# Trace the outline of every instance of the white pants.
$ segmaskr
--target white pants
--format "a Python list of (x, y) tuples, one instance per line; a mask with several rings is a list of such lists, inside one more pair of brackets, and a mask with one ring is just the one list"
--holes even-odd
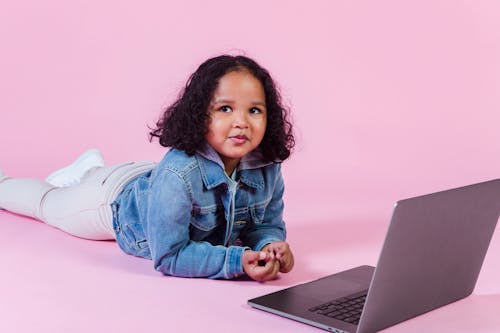
[(107, 167), (98, 167), (88, 172), (79, 184), (68, 187), (55, 187), (42, 180), (22, 178), (0, 178), (0, 207), (15, 213), (25, 215), (42, 221), (75, 236), (95, 240), (115, 239), (115, 234), (113, 228), (112, 213), (110, 205), (115, 199), (125, 184), (133, 178), (153, 168), (154, 162), (133, 162)]

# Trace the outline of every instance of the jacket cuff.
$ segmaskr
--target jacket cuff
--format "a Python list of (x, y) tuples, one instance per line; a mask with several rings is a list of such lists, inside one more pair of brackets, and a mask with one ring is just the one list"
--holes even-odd
[(276, 242), (280, 242), (284, 241), (283, 239), (273, 238), (267, 238), (259, 241), (254, 247), (254, 251), (261, 251), (263, 247), (271, 243)]
[(243, 251), (251, 249), (247, 247), (233, 246), (228, 247), (227, 261), (226, 278), (229, 279), (235, 278), (241, 275), (245, 274), (243, 268), (242, 261)]

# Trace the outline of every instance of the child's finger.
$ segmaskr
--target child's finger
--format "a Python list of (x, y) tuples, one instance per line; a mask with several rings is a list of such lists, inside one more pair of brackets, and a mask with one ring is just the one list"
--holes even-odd
[(275, 258), (275, 252), (271, 250), (270, 252), (269, 250), (269, 255), (271, 260), (274, 260)]
[(259, 280), (264, 280), (268, 279), (266, 278), (270, 273), (272, 269), (272, 265), (270, 260), (268, 263), (267, 263), (263, 266), (255, 266), (253, 269), (254, 276)]
[(261, 275), (264, 280), (269, 280), (274, 278), (277, 274), (280, 266), (278, 262), (274, 260), (269, 260), (266, 264), (265, 266), (261, 267), (262, 268)]
[(255, 265), (261, 260), (265, 260), (266, 256), (266, 253), (261, 251), (259, 252), (249, 251), (245, 251), (245, 261), (249, 263), (249, 264), (253, 264)]
[(279, 261), (278, 260), (274, 260), (273, 262), (272, 269), (272, 275), (275, 276), (277, 275), (280, 269), (281, 265)]
[(276, 258), (279, 259), (283, 258), (288, 253), (289, 249), (288, 245), (285, 243), (281, 243), (277, 245), (276, 250)]
[(265, 247), (266, 248), (261, 251), (264, 251), (269, 255), (270, 259), (274, 259), (275, 255), (274, 257), (274, 250), (272, 246), (270, 245), (269, 245)]
[(270, 261), (274, 261), (275, 259), (274, 253), (265, 251), (260, 251), (260, 256), (258, 262), (259, 266), (264, 266)]
[(258, 262), (258, 266), (265, 266), (265, 265), (268, 260), (266, 260), (268, 257), (267, 253), (264, 251), (260, 251), (259, 254)]
[(280, 261), (281, 266), (280, 271), (284, 273), (287, 273), (292, 270), (294, 263), (293, 255), (290, 253), (289, 253), (285, 256), (284, 256), (283, 260)]

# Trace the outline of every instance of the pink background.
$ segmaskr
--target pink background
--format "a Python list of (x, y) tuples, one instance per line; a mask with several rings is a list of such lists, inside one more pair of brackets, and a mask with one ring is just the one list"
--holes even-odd
[[(49, 172), (73, 160), (83, 149), (100, 147), (108, 163), (145, 159), (159, 160), (166, 150), (147, 140), (148, 125), (153, 125), (163, 106), (171, 103), (191, 72), (206, 58), (224, 53), (246, 53), (271, 71), (293, 112), (298, 144), (294, 156), (283, 165), (286, 183), (286, 218), (298, 265), (291, 274), (269, 283), (168, 278), (155, 273), (150, 262), (122, 254), (113, 242), (91, 242), (70, 237), (31, 220), (0, 211), (0, 261), (3, 267), (0, 276), (0, 331), (32, 332), (147, 331), (215, 331), (306, 332), (316, 329), (251, 309), (246, 305), (246, 299), (360, 264), (375, 264), (394, 200), (499, 177), (500, 161), (500, 4), (496, 1), (255, 1), (249, 2), (219, 1), (121, 1), (3, 0), (0, 13), (0, 167), (11, 176), (45, 177)], [(491, 313), (500, 307), (499, 236), (495, 234), (473, 297), (387, 330), (393, 332), (448, 331), (499, 332), (500, 319)], [(460, 315), (471, 311), (471, 318)]]

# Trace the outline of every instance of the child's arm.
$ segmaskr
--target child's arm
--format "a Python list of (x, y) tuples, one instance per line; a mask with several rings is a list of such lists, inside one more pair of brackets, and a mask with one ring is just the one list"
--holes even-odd
[(232, 278), (244, 273), (242, 259), (243, 253), (246, 248), (237, 246), (226, 247), (222, 246), (215, 246), (207, 242), (198, 242), (190, 240), (189, 228), (192, 208), (191, 194), (184, 180), (173, 169), (162, 172), (152, 183), (148, 196), (146, 233), (155, 269), (167, 275), (186, 277)]
[(284, 205), (283, 202), (284, 184), (281, 172), (281, 166), (278, 164), (276, 168), (275, 184), (266, 184), (266, 186), (274, 186), (271, 200), (265, 208), (263, 219), (261, 222), (253, 223), (249, 229), (244, 234), (240, 235), (241, 239), (245, 245), (250, 247), (256, 251), (260, 251), (267, 245), (274, 242), (283, 242), (286, 238), (286, 232), (285, 225), (282, 218)]

